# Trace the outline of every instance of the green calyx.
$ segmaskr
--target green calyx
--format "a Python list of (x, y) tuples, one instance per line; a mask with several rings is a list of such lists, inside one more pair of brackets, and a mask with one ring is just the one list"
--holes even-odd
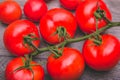
[[(23, 41), (23, 45), (26, 47), (31, 49), (35, 51), (32, 53), (33, 55), (39, 53), (40, 52), (38, 48), (33, 44), (33, 41), (38, 40), (39, 40), (36, 36), (36, 35), (32, 33), (27, 35), (25, 37), (24, 35)], [(27, 45), (28, 46), (26, 46), (26, 45)]]
[(26, 48), (26, 44), (31, 48), (33, 48), (34, 44), (33, 46), (32, 41), (39, 40), (36, 36), (36, 35), (32, 33), (30, 34), (29, 34), (25, 36), (24, 36), (23, 40), (23, 44)]
[(111, 22), (106, 16), (106, 14), (104, 10), (100, 9), (99, 5), (98, 8), (94, 13), (95, 18), (99, 20), (100, 19), (104, 19), (107, 23), (111, 23)]
[(102, 44), (102, 39), (100, 35), (96, 35), (95, 37), (94, 35), (93, 42), (98, 46)]
[(54, 34), (57, 34), (59, 39), (59, 41), (68, 39), (69, 38), (69, 34), (67, 33), (66, 28), (65, 28), (61, 26), (59, 26)]
[(98, 9), (94, 12), (94, 16), (98, 19), (101, 19), (105, 16), (105, 12), (104, 11), (100, 9), (100, 7), (98, 7)]
[(60, 58), (58, 57), (62, 56), (62, 52), (63, 50), (56, 47), (52, 47), (48, 46), (49, 51), (53, 52), (51, 53), (54, 54), (54, 58)]
[(25, 54), (25, 58), (23, 57), (22, 56), (22, 61), (24, 65), (19, 67), (15, 69), (12, 73), (23, 69), (27, 69), (31, 71), (32, 73), (32, 80), (34, 80), (34, 73), (32, 69), (32, 66), (36, 66), (38, 64), (31, 64), (32, 58), (32, 56), (26, 55)]
[[(52, 52), (53, 55), (54, 53), (54, 58), (58, 58), (62, 56), (63, 51), (66, 44), (68, 43), (66, 39), (65, 41), (60, 44), (59, 44), (55, 46), (48, 46), (47, 49), (51, 52)], [(60, 48), (60, 46), (61, 46), (61, 47)]]

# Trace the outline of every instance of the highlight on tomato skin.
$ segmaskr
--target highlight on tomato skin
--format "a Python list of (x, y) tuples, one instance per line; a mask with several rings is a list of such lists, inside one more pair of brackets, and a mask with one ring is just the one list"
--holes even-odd
[(99, 45), (95, 44), (94, 39), (92, 39), (86, 40), (83, 46), (83, 54), (85, 61), (88, 66), (94, 70), (99, 71), (108, 71), (115, 67), (118, 63), (120, 58), (120, 46), (119, 41), (115, 36), (108, 34), (103, 34), (101, 37), (102, 40), (100, 41), (102, 41), (100, 45), (99, 43)]
[(2, 23), (9, 24), (15, 21), (20, 19), (22, 15), (22, 11), (21, 7), (16, 1), (12, 0), (3, 0), (0, 4), (0, 19)]
[(54, 80), (78, 80), (79, 77), (83, 74), (85, 66), (85, 64), (83, 56), (80, 52), (80, 51), (77, 50), (72, 48), (66, 47), (63, 49), (62, 55), (60, 57), (56, 58), (54, 54), (52, 54), (48, 57), (47, 61), (47, 65), (45, 66), (47, 66), (47, 70), (49, 74), (52, 78)]
[(26, 17), (31, 20), (35, 22), (39, 22), (42, 17), (46, 14), (47, 10), (48, 10), (47, 5), (43, 0), (29, 0), (25, 2), (23, 10)]
[(75, 9), (79, 6), (77, 5), (81, 5), (79, 4), (83, 2), (87, 0), (59, 0), (59, 1), (61, 5), (62, 6), (67, 9), (72, 10), (77, 10)]
[(35, 38), (38, 40), (34, 40), (31, 42), (35, 45), (33, 46), (39, 47), (40, 43), (40, 36), (38, 30), (38, 29), (35, 24), (30, 21), (26, 20), (18, 20), (14, 22), (7, 26), (7, 27), (4, 32), (3, 39), (4, 45), (7, 50), (12, 54), (16, 56), (24, 56), (25, 54), (29, 54), (35, 50), (29, 45), (27, 45), (27, 42), (26, 44), (24, 38), (29, 35), (31, 35), (31, 39)]

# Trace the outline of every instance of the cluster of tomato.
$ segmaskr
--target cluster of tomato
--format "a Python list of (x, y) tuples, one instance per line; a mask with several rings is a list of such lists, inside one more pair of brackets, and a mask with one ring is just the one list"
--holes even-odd
[[(10, 24), (6, 27), (3, 37), (4, 44), (7, 50), (12, 54), (19, 57), (17, 57), (10, 61), (6, 67), (5, 74), (6, 80), (44, 80), (44, 69), (37, 63), (31, 60), (31, 56), (30, 54), (34, 53), (38, 48), (40, 44), (40, 36), (41, 35), (44, 40), (49, 44), (54, 45), (58, 44), (64, 41), (65, 40), (73, 38), (75, 34), (77, 28), (77, 24), (84, 33), (90, 34), (98, 29), (99, 29), (107, 25), (112, 19), (112, 18), (111, 14), (104, 1), (102, 0), (59, 0), (61, 5), (65, 8), (56, 8), (48, 10), (47, 5), (44, 0), (27, 0), (24, 5), (23, 10), (24, 13), (27, 18), (28, 19), (20, 19), (22, 15), (22, 10), (19, 4), (13, 0), (6, 0), (0, 3), (0, 21), (6, 24)], [(120, 48), (119, 40), (115, 37), (113, 35), (107, 34), (99, 35), (95, 34), (97, 35), (86, 40), (83, 46), (83, 51), (81, 52), (78, 50), (72, 48), (66, 47), (55, 49), (51, 49), (49, 46), (49, 50), (54, 54), (49, 55), (47, 62), (47, 70), (49, 74), (52, 78), (54, 80), (76, 80), (81, 76), (84, 71), (85, 67), (85, 63), (90, 67), (95, 70), (98, 71), (106, 71), (112, 69), (118, 62), (120, 58), (120, 53), (119, 46)], [(39, 27), (35, 27), (37, 26), (32, 22), (39, 22), (40, 20), (40, 24)], [(69, 11), (70, 10), (75, 10), (75, 16)], [(101, 16), (100, 14), (102, 14), (102, 18)], [(29, 44), (27, 43), (30, 42)], [(97, 43), (100, 42), (99, 44)], [(22, 57), (25, 56), (27, 57)]]

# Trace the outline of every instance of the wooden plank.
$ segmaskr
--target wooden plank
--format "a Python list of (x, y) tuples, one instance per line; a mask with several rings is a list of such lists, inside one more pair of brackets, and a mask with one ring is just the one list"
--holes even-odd
[[(120, 75), (119, 77), (120, 71), (120, 62), (115, 68), (110, 71), (106, 72), (97, 72), (87, 67), (86, 68), (84, 73), (80, 78), (79, 80), (120, 80)], [(0, 38), (0, 80), (5, 80), (4, 74), (5, 68), (7, 64), (9, 61), (10, 60), (13, 58), (13, 54), (12, 56), (5, 48), (3, 42), (3, 35), (4, 31), (7, 26), (8, 25), (2, 24), (0, 24), (0, 35), (1, 33)], [(120, 21), (120, 0), (104, 0), (109, 8), (111, 12), (113, 17), (113, 21)], [(45, 80), (50, 80), (48, 73), (47, 75), (46, 64), (47, 58), (49, 54), (49, 52), (46, 52), (42, 54), (37, 56), (37, 57), (34, 58), (34, 60), (38, 62), (44, 67), (46, 75), (45, 76)], [(105, 33), (109, 33), (114, 35), (120, 39), (120, 34), (119, 36), (120, 30), (120, 28), (118, 27), (114, 27), (110, 29), (105, 32)], [(49, 0), (47, 4), (49, 9), (51, 9), (57, 7), (61, 7), (59, 3), (59, 0)], [(85, 41), (81, 41), (81, 42), (74, 43), (67, 45), (70, 47), (76, 48), (77, 49), (81, 51), (82, 50), (82, 46), (84, 42)], [(27, 0), (14, 0), (16, 1), (20, 4), (22, 9), (23, 9), (24, 2)], [(74, 37), (78, 37), (82, 35), (79, 29), (76, 33), (76, 36)], [(45, 47), (45, 45), (42, 41), (41, 43), (41, 47)], [(23, 18), (25, 18), (24, 13), (22, 17)], [(0, 0), (0, 2), (2, 1), (4, 0)], [(39, 25), (38, 23), (37, 26)]]

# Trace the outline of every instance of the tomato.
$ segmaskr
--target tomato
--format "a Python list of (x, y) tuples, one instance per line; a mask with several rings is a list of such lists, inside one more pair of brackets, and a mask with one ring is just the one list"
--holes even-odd
[(6, 0), (0, 3), (0, 19), (3, 23), (8, 24), (9, 24), (16, 20), (20, 19), (22, 15), (22, 11), (20, 5), (16, 2), (12, 0)]
[(77, 80), (82, 74), (84, 70), (85, 65), (84, 60), (82, 55), (78, 50), (71, 48), (65, 47), (62, 53), (62, 56), (58, 57), (60, 58), (55, 58), (55, 56), (56, 55), (52, 54), (48, 57), (47, 64), (47, 70), (50, 75), (53, 79), (54, 80)]
[(47, 12), (47, 7), (46, 3), (42, 0), (29, 0), (25, 3), (24, 7), (23, 11), (24, 9), (24, 13), (26, 16), (27, 17), (32, 20), (35, 21), (39, 21), (43, 15)]
[(94, 14), (96, 11), (97, 9), (98, 11), (98, 5), (99, 7), (99, 8), (105, 12), (105, 16), (110, 20), (112, 20), (112, 17), (110, 12), (105, 3), (101, 0), (87, 0), (85, 1), (79, 5), (77, 9), (76, 10), (76, 18), (79, 26), (82, 31), (86, 33), (90, 33), (95, 31), (96, 29), (96, 23), (97, 23), (98, 23), (98, 29), (104, 27), (106, 24), (107, 26), (107, 22), (103, 19), (100, 19), (96, 22), (96, 16), (95, 18)]
[[(30, 62), (30, 66), (25, 68), (25, 67), (20, 69), (18, 68), (25, 66), (24, 62), (22, 61), (25, 60), (25, 59), (21, 57), (19, 57), (12, 59), (7, 65), (5, 71), (5, 76), (6, 80), (44, 80), (44, 69), (41, 67), (43, 66), (41, 66), (37, 63), (33, 61)], [(30, 67), (31, 69), (32, 70), (29, 69)]]
[(103, 36), (102, 34), (102, 43), (100, 45), (96, 45), (92, 39), (86, 40), (83, 46), (83, 55), (88, 66), (89, 66), (93, 69), (97, 71), (107, 71), (113, 68), (118, 62), (120, 58), (120, 49), (119, 49), (120, 47), (119, 40), (115, 37), (112, 35), (108, 34), (104, 34)]
[[(9, 51), (13, 54), (17, 56), (22, 56), (26, 54), (29, 54), (34, 50), (28, 46), (24, 44), (24, 37), (31, 34), (35, 35), (36, 36), (32, 38), (39, 38), (37, 39), (41, 38), (39, 37), (39, 33), (37, 28), (36, 25), (31, 22), (27, 20), (18, 20), (14, 22), (9, 25), (8, 26), (5, 30), (3, 38), (4, 44), (5, 46), (8, 50)], [(32, 41), (32, 43), (37, 47), (39, 46), (40, 42), (40, 40), (36, 40)]]
[[(43, 39), (47, 42), (51, 44), (56, 44), (61, 42), (61, 41), (60, 39), (64, 37), (59, 37), (58, 34), (54, 34), (58, 31), (56, 30), (61, 28), (61, 33), (63, 33), (63, 31), (66, 31), (66, 34), (70, 37), (68, 38), (73, 38), (75, 34), (77, 26), (77, 24), (75, 18), (72, 13), (64, 9), (60, 8), (55, 8), (50, 10), (45, 14), (47, 15), (44, 15), (40, 21), (40, 27), (39, 25), (41, 36), (42, 34)], [(59, 30), (58, 32), (60, 32)]]
[(75, 10), (81, 2), (85, 1), (83, 0), (59, 0), (62, 6), (66, 8), (71, 10)]
[[(120, 41), (119, 39), (119, 43), (120, 45)], [(120, 52), (119, 51), (119, 53), (120, 53)], [(120, 59), (119, 58), (119, 60), (120, 60)]]
[[(1, 1), (0, 3), (0, 15), (1, 13)], [(1, 22), (1, 17), (0, 20)]]

